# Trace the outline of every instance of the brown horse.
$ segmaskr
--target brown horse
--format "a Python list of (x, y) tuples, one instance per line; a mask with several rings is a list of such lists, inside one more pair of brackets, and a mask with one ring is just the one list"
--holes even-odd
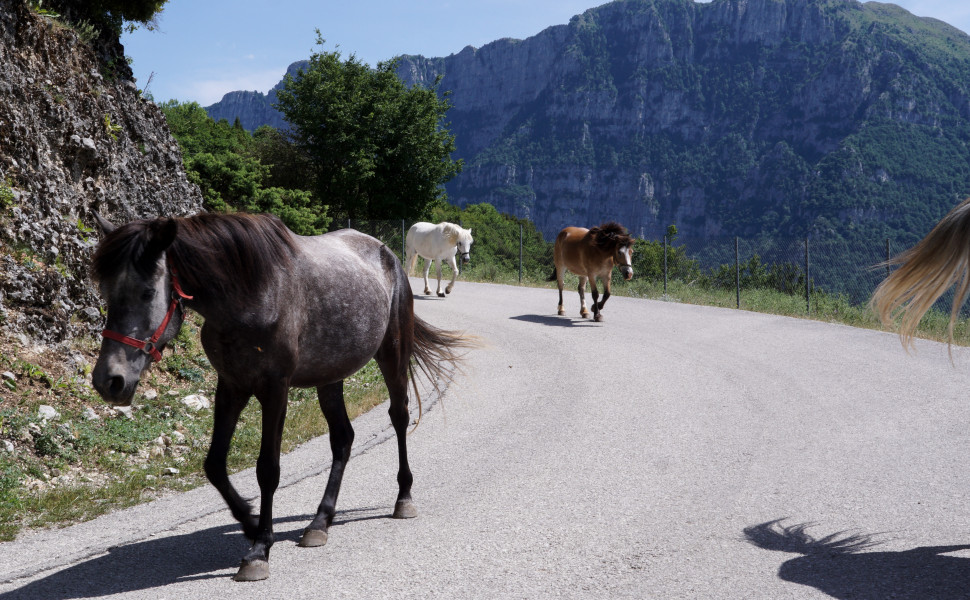
[[(135, 221), (119, 227), (97, 217), (105, 236), (95, 253), (92, 271), (107, 305), (107, 321), (100, 353), (92, 374), (94, 388), (112, 405), (130, 405), (140, 378), (179, 330), (187, 307), (206, 318), (200, 337), (207, 356), (218, 374), (211, 445), (203, 467), (208, 476), (253, 544), (235, 577), (239, 580), (260, 580), (269, 576), (268, 556), (273, 543), (273, 498), (279, 483), (281, 440), (290, 387), (314, 387), (329, 428), (333, 463), (322, 500), (299, 545), (320, 546), (326, 542), (354, 434), (344, 403), (343, 382), (373, 358), (381, 369), (390, 397), (390, 417), (398, 440), (398, 492), (393, 518), (409, 518), (417, 515), (411, 496), (412, 476), (407, 459), (408, 381), (416, 365), (432, 382), (450, 377), (450, 368), (460, 360), (458, 350), (469, 347), (469, 338), (433, 327), (414, 314), (411, 286), (397, 257), (380, 241), (351, 229), (306, 238), (290, 232), (279, 219), (267, 215), (203, 214), (192, 217)], [(237, 492), (227, 476), (227, 456), (240, 413), (254, 395), (262, 408), (262, 440), (256, 470), (261, 497), (258, 515)]]
[(889, 325), (900, 317), (900, 333), (904, 346), (909, 347), (920, 319), (943, 293), (956, 283), (956, 293), (952, 304), (949, 335), (952, 341), (953, 327), (959, 313), (959, 309), (970, 294), (970, 197), (946, 215), (922, 241), (896, 258), (892, 262), (901, 266), (878, 286), (873, 295), (871, 304), (883, 323)]
[[(589, 316), (585, 298), (585, 287), (588, 279), (592, 290), (594, 320), (599, 322), (603, 319), (601, 311), (611, 293), (611, 275), (614, 265), (618, 265), (625, 280), (629, 281), (633, 278), (632, 255), (634, 240), (624, 227), (614, 222), (610, 222), (591, 229), (576, 227), (565, 227), (557, 236), (554, 248), (554, 270), (548, 281), (557, 280), (559, 295), (558, 315), (564, 315), (563, 298), (564, 274), (567, 269), (579, 277), (578, 290), (581, 302), (581, 315), (584, 319)], [(596, 281), (597, 276), (603, 281), (604, 295), (600, 302)]]

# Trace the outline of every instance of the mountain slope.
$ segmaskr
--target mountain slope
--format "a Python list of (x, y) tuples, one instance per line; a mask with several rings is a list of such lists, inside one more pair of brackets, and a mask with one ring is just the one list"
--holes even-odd
[(449, 114), (466, 170), (448, 187), (452, 201), (462, 204), (489, 201), (504, 212), (531, 217), (548, 237), (566, 223), (587, 224), (617, 218), (640, 235), (660, 236), (668, 223), (676, 223), (684, 236), (752, 235), (767, 232), (801, 235), (820, 229), (861, 227), (892, 234), (922, 232), (970, 190), (970, 126), (970, 37), (940, 21), (918, 18), (893, 5), (837, 0), (717, 0), (707, 5), (685, 0), (626, 0), (601, 6), (525, 41), (504, 40), (444, 58), (405, 57), (401, 71), (410, 82), (428, 82), (440, 74), (455, 106)]
[(911, 244), (970, 190), (970, 37), (941, 21), (916, 17), (895, 5), (839, 0), (617, 0), (574, 17), (569, 24), (551, 27), (526, 40), (505, 39), (442, 58), (402, 57), (398, 72), (407, 83), (430, 84), (439, 74), (454, 106), (447, 116), (466, 170), (447, 185), (450, 200), (459, 205), (489, 202), (504, 212), (532, 219), (549, 240), (564, 225), (588, 225), (615, 218), (640, 236), (660, 237), (668, 224), (676, 223), (684, 238), (706, 239), (726, 235), (801, 236), (818, 232), (889, 237)]

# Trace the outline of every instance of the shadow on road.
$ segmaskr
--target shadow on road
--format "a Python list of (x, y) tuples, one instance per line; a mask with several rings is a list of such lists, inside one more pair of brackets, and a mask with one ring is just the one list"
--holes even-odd
[[(0, 600), (62, 600), (101, 597), (128, 592), (158, 588), (178, 582), (217, 578), (229, 578), (236, 570), (249, 545), (237, 523), (202, 530), (187, 534), (146, 540), (108, 549), (108, 554), (87, 560), (0, 595)], [(277, 544), (284, 542), (298, 543), (305, 526), (314, 515), (302, 515), (275, 519)], [(337, 512), (333, 526), (374, 519), (391, 519), (390, 513), (381, 508), (369, 508)], [(297, 527), (281, 527), (285, 523), (299, 523)], [(218, 573), (228, 569), (232, 573)]]
[(745, 539), (754, 545), (764, 549), (803, 554), (804, 556), (786, 561), (779, 569), (778, 576), (783, 580), (812, 587), (834, 598), (860, 600), (882, 600), (888, 598), (907, 600), (953, 600), (970, 598), (970, 559), (945, 554), (970, 549), (970, 545), (920, 547), (902, 551), (866, 551), (880, 544), (868, 535), (839, 532), (816, 540), (805, 532), (810, 524), (784, 526), (781, 519), (744, 528)]
[(590, 320), (579, 318), (575, 319), (563, 316), (526, 314), (517, 316), (510, 317), (511, 320), (517, 320), (527, 322), (559, 327), (597, 327), (601, 325)]

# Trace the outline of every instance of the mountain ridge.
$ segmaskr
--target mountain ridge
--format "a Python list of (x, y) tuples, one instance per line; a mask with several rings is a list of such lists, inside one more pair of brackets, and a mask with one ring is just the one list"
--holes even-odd
[(707, 4), (687, 0), (619, 0), (590, 10), (524, 40), (503, 39), (441, 58), (401, 56), (398, 72), (407, 83), (427, 85), (441, 75), (439, 90), (452, 94), (448, 120), (466, 170), (447, 185), (449, 200), (460, 206), (487, 201), (503, 212), (533, 220), (548, 240), (565, 224), (591, 225), (607, 219), (623, 222), (638, 236), (660, 237), (668, 224), (676, 223), (683, 236), (702, 239), (730, 235), (800, 236), (819, 231), (867, 232), (912, 241), (970, 191), (970, 37), (939, 20), (916, 17), (896, 5), (848, 0), (715, 0)]

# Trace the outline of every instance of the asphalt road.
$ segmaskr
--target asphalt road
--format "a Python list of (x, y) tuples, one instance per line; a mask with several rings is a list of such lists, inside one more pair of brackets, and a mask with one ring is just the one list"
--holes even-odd
[[(269, 581), (245, 584), (230, 580), (247, 543), (215, 492), (208, 487), (116, 513), (70, 528), (33, 534), (0, 546), (0, 598), (257, 598), (261, 600), (317, 598), (905, 598), (970, 598), (970, 351), (955, 348), (953, 365), (943, 344), (920, 342), (909, 356), (893, 335), (831, 324), (723, 309), (613, 297), (605, 308), (603, 324), (579, 319), (576, 292), (566, 295), (567, 317), (555, 316), (556, 291), (459, 282), (449, 298), (416, 298), (416, 312), (434, 325), (475, 333), (488, 343), (468, 356), (465, 374), (432, 406), (409, 439), (418, 519), (390, 520), (395, 492), (396, 453), (385, 408), (355, 420), (357, 439), (327, 547), (306, 550), (295, 545), (323, 493), (329, 462), (328, 440), (320, 437), (284, 458)], [(236, 476), (244, 489), (256, 492), (252, 470)]]

